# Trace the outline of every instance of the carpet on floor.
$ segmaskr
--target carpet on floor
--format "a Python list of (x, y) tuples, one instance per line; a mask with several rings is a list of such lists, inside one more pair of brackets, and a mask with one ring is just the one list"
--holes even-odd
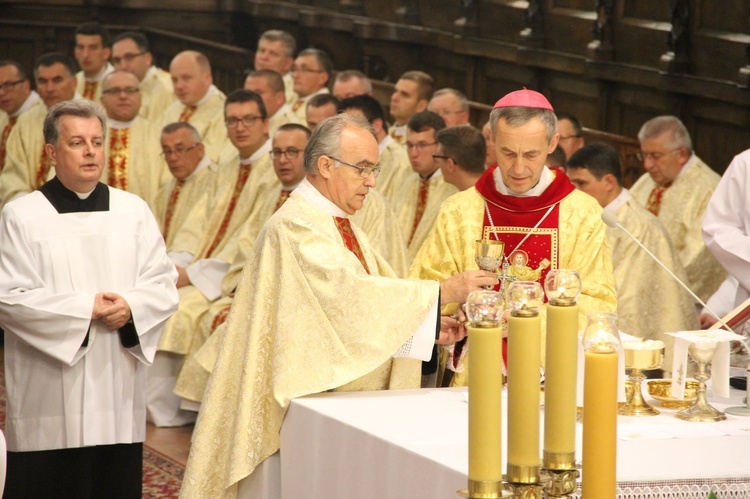
[[(143, 482), (142, 495), (143, 499), (170, 499), (178, 497), (184, 473), (184, 466), (178, 462), (144, 444), (143, 453)], [(6, 398), (4, 370), (0, 368), (0, 427), (5, 428)]]

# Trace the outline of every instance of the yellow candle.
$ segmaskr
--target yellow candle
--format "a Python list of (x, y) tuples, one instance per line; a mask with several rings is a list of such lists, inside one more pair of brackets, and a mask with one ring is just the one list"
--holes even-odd
[(468, 326), (468, 334), (471, 351), (468, 362), (469, 416), (469, 480), (478, 481), (502, 481), (501, 446), (501, 402), (502, 380), (502, 331), (500, 327), (482, 328)]
[(538, 483), (540, 410), (539, 397), (540, 390), (541, 328), (539, 316), (523, 317), (510, 315), (508, 326), (508, 481), (512, 483)]
[(582, 497), (586, 499), (607, 499), (616, 497), (616, 461), (617, 387), (618, 353), (605, 345), (599, 351), (595, 345), (585, 352), (584, 388)]
[(577, 305), (563, 306), (547, 303), (547, 314), (545, 380), (544, 467), (550, 469), (570, 469), (575, 461), (576, 396), (578, 353), (578, 314), (579, 310)]

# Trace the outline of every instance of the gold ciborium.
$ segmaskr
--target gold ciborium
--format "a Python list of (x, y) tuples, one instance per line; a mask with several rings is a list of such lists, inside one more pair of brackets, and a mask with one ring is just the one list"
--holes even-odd
[(475, 262), (480, 269), (494, 273), (501, 267), (504, 256), (504, 242), (500, 241), (485, 239), (475, 241)]
[(692, 342), (688, 349), (689, 356), (696, 362), (698, 370), (694, 377), (699, 382), (697, 393), (696, 401), (689, 407), (677, 413), (675, 417), (688, 421), (693, 421), (702, 422), (709, 421), (713, 422), (727, 419), (725, 414), (712, 407), (706, 400), (706, 382), (710, 377), (707, 367), (713, 356), (719, 343), (707, 336), (704, 340), (700, 340)]
[(626, 369), (631, 370), (628, 380), (632, 386), (632, 390), (627, 390), (627, 402), (619, 407), (618, 414), (629, 416), (653, 416), (661, 413), (643, 399), (641, 386), (646, 377), (642, 371), (661, 368), (663, 362), (665, 346), (662, 341), (653, 341), (649, 340), (644, 342), (638, 341), (627, 341), (623, 343), (625, 364)]

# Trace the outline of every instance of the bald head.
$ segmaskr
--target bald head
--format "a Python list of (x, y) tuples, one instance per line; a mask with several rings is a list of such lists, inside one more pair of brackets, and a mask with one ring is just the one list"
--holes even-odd
[(173, 59), (170, 64), (170, 74), (173, 82), (175, 95), (185, 106), (193, 106), (205, 96), (212, 84), (212, 79), (210, 62), (205, 55), (196, 51), (189, 50), (178, 53)]

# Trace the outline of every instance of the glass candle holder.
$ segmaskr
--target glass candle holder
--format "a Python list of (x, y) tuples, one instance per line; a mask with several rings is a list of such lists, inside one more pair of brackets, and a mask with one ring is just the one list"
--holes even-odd
[(538, 282), (532, 281), (517, 281), (510, 284), (508, 288), (506, 301), (512, 317), (530, 317), (538, 315), (544, 300), (544, 294), (541, 286)]
[(466, 301), (466, 311), (468, 322), (471, 327), (498, 327), (501, 321), (504, 309), (504, 302), (501, 294), (495, 291), (489, 290), (479, 290), (469, 294)]
[(546, 277), (544, 286), (547, 297), (550, 304), (558, 306), (569, 306), (575, 304), (581, 292), (582, 286), (580, 275), (576, 270), (568, 269), (555, 269), (548, 272)]

